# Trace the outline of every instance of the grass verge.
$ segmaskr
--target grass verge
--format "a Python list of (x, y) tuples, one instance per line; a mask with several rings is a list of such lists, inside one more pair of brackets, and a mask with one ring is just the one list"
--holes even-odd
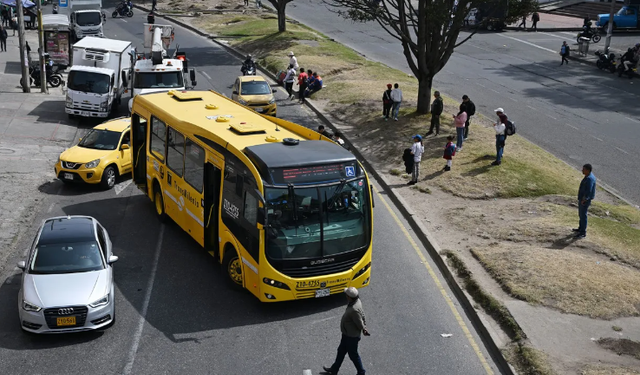
[(632, 340), (621, 338), (623, 339), (609, 338), (602, 338), (596, 341), (600, 346), (606, 349), (613, 351), (618, 355), (622, 355), (631, 356), (637, 359), (640, 359), (640, 343)]
[(580, 375), (640, 375), (640, 371), (633, 369), (625, 367), (611, 366), (599, 365), (595, 366), (591, 365), (587, 365), (580, 373)]
[(519, 343), (514, 343), (503, 349), (503, 354), (509, 363), (513, 365), (516, 369), (518, 374), (525, 375), (555, 375), (556, 373), (550, 365), (547, 356), (544, 352), (535, 349), (526, 345)]

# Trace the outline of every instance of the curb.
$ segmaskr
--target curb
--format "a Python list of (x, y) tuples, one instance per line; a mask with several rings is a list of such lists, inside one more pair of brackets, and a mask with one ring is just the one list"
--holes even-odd
[[(414, 213), (404, 204), (404, 199), (395, 193), (385, 180), (353, 145), (348, 139), (344, 138), (346, 144), (354, 154), (381, 186), (383, 191), (393, 203), (397, 209), (408, 223), (421, 243), (425, 248), (460, 304), (469, 320), (477, 332), (482, 342), (501, 373), (507, 375), (514, 375), (513, 370), (504, 357), (500, 349), (495, 342), (465, 293), (457, 282), (454, 275), (438, 252), (439, 247), (427, 229), (419, 222), (413, 218)], [(220, 42), (213, 36), (175, 18), (156, 13), (156, 17), (161, 17), (211, 40), (235, 56), (242, 58), (243, 54), (227, 45)], [(336, 132), (336, 126), (308, 99), (306, 104), (326, 126)], [(277, 82), (275, 75), (258, 67), (261, 72)], [(150, 9), (134, 4), (135, 8), (149, 12)]]

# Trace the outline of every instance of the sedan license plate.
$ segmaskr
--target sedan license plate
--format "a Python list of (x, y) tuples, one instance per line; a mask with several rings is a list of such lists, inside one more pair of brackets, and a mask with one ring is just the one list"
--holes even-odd
[(315, 298), (326, 297), (330, 295), (330, 289), (320, 289), (315, 291)]
[(74, 178), (73, 174), (71, 173), (64, 173), (64, 178), (69, 180), (73, 180)]
[(68, 317), (61, 317), (57, 318), (57, 326), (71, 326), (76, 325), (76, 318), (75, 316), (72, 316)]
[(90, 113), (87, 111), (81, 111), (81, 116), (86, 117), (90, 117)]

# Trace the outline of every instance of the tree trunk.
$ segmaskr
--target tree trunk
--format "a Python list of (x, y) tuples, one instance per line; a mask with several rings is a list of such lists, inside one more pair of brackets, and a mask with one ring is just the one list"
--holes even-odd
[(431, 95), (431, 91), (433, 82), (433, 76), (430, 74), (423, 74), (419, 81), (418, 99), (417, 108), (417, 112), (420, 114), (426, 114), (430, 112)]
[(286, 18), (285, 14), (286, 2), (282, 0), (277, 8), (278, 18), (278, 31), (281, 32), (285, 32), (286, 30)]

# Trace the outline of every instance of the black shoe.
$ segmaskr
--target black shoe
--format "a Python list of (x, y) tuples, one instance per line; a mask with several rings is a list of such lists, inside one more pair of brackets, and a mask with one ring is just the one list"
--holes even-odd
[(331, 375), (337, 374), (337, 373), (333, 371), (330, 367), (323, 366), (323, 370), (324, 370), (326, 374)]
[(443, 170), (444, 171), (449, 171), (452, 169), (448, 166), (445, 166)]
[(425, 135), (425, 137), (429, 136), (430, 135), (434, 133), (432, 131), (428, 131)]
[(579, 234), (580, 230), (579, 228), (575, 228), (571, 230), (573, 231), (571, 232), (578, 232)]
[(417, 181), (411, 181), (406, 184), (408, 185), (413, 185), (417, 183)]
[(501, 164), (501, 162), (499, 161), (495, 161), (490, 164), (496, 166)]
[(575, 239), (579, 239), (586, 238), (586, 234), (582, 233), (580, 233), (574, 236)]

